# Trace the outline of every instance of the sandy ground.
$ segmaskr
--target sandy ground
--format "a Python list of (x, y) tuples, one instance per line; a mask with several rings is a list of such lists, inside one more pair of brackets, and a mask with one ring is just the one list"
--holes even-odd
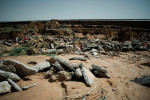
[[(35, 83), (38, 83), (38, 85), (31, 88), (27, 90), (20, 92), (14, 92), (6, 94), (0, 96), (0, 100), (61, 100), (68, 97), (68, 100), (77, 96), (88, 93), (92, 88), (96, 87), (86, 99), (87, 100), (96, 100), (102, 96), (106, 96), (107, 100), (150, 100), (150, 88), (140, 85), (130, 81), (131, 80), (135, 79), (137, 77), (141, 77), (144, 75), (150, 75), (150, 67), (142, 65), (141, 63), (150, 62), (150, 52), (142, 51), (138, 52), (136, 52), (120, 53), (120, 56), (114, 56), (114, 57), (102, 55), (97, 58), (92, 57), (86, 61), (81, 61), (73, 60), (69, 62), (74, 63), (81, 63), (81, 62), (86, 66), (91, 68), (91, 64), (95, 64), (103, 67), (107, 69), (109, 74), (111, 78), (110, 79), (104, 78), (95, 78), (95, 82), (93, 86), (91, 87), (87, 87), (84, 82), (78, 81), (53, 82), (52, 83), (48, 82), (48, 80), (42, 78), (42, 73), (37, 73), (36, 75), (30, 76), (29, 75), (29, 80), (22, 80), (17, 83), (21, 87)], [(46, 56), (22, 56), (20, 57), (6, 57), (0, 58), (0, 60), (7, 59), (15, 59), (32, 67), (32, 65), (27, 64), (30, 61), (35, 61), (40, 62), (44, 61), (50, 57)], [(67, 60), (71, 57), (78, 56), (80, 55), (59, 55), (59, 57)]]

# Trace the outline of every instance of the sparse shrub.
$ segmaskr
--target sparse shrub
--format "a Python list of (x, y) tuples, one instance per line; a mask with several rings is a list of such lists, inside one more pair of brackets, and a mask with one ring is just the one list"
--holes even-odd
[(59, 52), (57, 50), (53, 50), (48, 54), (46, 55), (48, 56), (52, 56), (50, 57), (56, 56)]
[(10, 56), (15, 56), (26, 55), (26, 52), (27, 48), (25, 47), (17, 47), (19, 48), (15, 48), (7, 55)]
[(14, 30), (14, 27), (6, 26), (8, 27), (4, 27), (1, 32), (10, 32)]

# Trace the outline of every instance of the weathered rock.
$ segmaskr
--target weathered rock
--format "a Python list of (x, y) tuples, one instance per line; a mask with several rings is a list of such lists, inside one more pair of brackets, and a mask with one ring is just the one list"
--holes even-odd
[(0, 81), (3, 81), (7, 79), (8, 78), (9, 78), (16, 82), (20, 80), (21, 79), (17, 74), (13, 73), (0, 70)]
[(6, 59), (8, 60), (3, 60), (3, 64), (8, 65), (12, 65), (16, 68), (17, 74), (21, 77), (23, 77), (36, 74), (37, 72), (37, 70), (33, 68), (29, 67), (26, 65), (18, 61), (14, 60)]
[(90, 51), (94, 52), (98, 52), (98, 50), (97, 49), (93, 49)]
[(39, 83), (36, 83), (31, 85), (23, 87), (22, 86), (22, 90), (27, 90), (27, 89), (37, 85)]
[(9, 78), (7, 78), (7, 80), (15, 90), (20, 91), (22, 91), (22, 89), (13, 81)]
[(110, 77), (107, 72), (102, 72), (98, 70), (95, 70), (94, 73), (95, 74), (101, 77), (110, 78)]
[(71, 66), (75, 69), (79, 68), (79, 64), (75, 63), (72, 63)]
[(94, 56), (98, 56), (98, 53), (96, 52), (92, 52)]
[(60, 71), (57, 73), (58, 77), (58, 81), (67, 81), (71, 80), (72, 76), (72, 74), (68, 72), (64, 71)]
[(130, 41), (125, 41), (122, 45), (122, 51), (128, 51), (133, 49)]
[(92, 64), (92, 68), (98, 70), (102, 72), (107, 72), (107, 70), (106, 69), (101, 67), (94, 64)]
[(37, 64), (31, 67), (34, 68), (38, 71), (42, 71), (46, 69), (50, 68), (50, 63), (48, 62), (42, 62)]
[(54, 66), (58, 67), (56, 68), (60, 70), (60, 71), (64, 71), (65, 70), (57, 61), (56, 63), (55, 61)]
[(16, 73), (16, 68), (12, 65), (6, 65), (0, 64), (0, 70), (6, 71), (9, 72)]
[(0, 95), (3, 94), (10, 92), (11, 92), (11, 85), (6, 81), (2, 81), (4, 82), (0, 82)]
[(77, 78), (81, 78), (82, 77), (82, 73), (80, 68), (77, 68), (75, 71), (75, 76), (76, 74)]
[(62, 64), (66, 66), (68, 68), (73, 71), (75, 71), (75, 70), (71, 65), (70, 63), (65, 60), (59, 58), (55, 56), (53, 58), (60, 64)]
[(86, 61), (88, 59), (81, 57), (73, 57), (68, 60), (77, 60)]
[(52, 57), (47, 61), (50, 62), (52, 64), (53, 64), (57, 61)]
[(4, 42), (3, 44), (8, 46), (12, 46), (12, 44), (7, 42)]
[(52, 75), (49, 79), (48, 81), (50, 82), (54, 82), (57, 81), (57, 76), (56, 75)]
[(48, 71), (43, 73), (43, 77), (44, 79), (48, 79), (53, 75), (53, 71), (51, 70)]
[(85, 81), (88, 86), (92, 86), (93, 83), (94, 85), (94, 80), (95, 76), (90, 72), (90, 70), (85, 67), (83, 67), (85, 66), (81, 64), (80, 67), (81, 65), (81, 71)]

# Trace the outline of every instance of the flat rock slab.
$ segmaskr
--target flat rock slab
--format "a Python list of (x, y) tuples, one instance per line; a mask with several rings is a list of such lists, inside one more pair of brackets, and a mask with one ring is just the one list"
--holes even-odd
[(11, 92), (11, 85), (6, 81), (2, 81), (4, 82), (0, 82), (0, 94), (3, 94)]
[(51, 66), (49, 62), (40, 62), (42, 63), (38, 63), (35, 65), (31, 67), (35, 69), (38, 71), (42, 71), (46, 69), (50, 68), (50, 66)]
[(98, 70), (102, 72), (107, 72), (107, 70), (106, 69), (94, 64), (92, 64), (92, 68), (96, 70)]
[(27, 77), (25, 76), (33, 75), (37, 73), (37, 70), (26, 65), (18, 61), (14, 60), (6, 59), (8, 60), (3, 60), (3, 64), (8, 65), (12, 65), (16, 68), (17, 74), (21, 77)]
[(18, 74), (13, 73), (0, 70), (0, 81), (3, 81), (7, 79), (8, 78), (9, 78), (16, 82), (22, 79), (17, 75)]
[(7, 80), (15, 90), (19, 91), (23, 91), (22, 90), (14, 81), (9, 78), (7, 78)]
[(88, 59), (81, 57), (73, 57), (68, 60), (77, 60), (86, 61)]
[(81, 71), (83, 75), (85, 81), (88, 87), (89, 85), (91, 87), (94, 83), (95, 76), (91, 73), (91, 71), (82, 65), (81, 67)]
[(55, 56), (53, 58), (60, 64), (62, 64), (66, 66), (68, 68), (73, 71), (75, 71), (75, 70), (68, 61), (62, 59)]

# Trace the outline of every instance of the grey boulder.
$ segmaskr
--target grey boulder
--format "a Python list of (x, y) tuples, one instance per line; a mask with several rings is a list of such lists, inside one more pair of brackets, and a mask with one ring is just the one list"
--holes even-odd
[(42, 71), (46, 69), (50, 68), (50, 63), (48, 62), (40, 62), (42, 63), (38, 63), (35, 65), (31, 67), (35, 69), (38, 71)]
[(81, 78), (82, 77), (82, 73), (80, 68), (77, 68), (75, 71), (75, 76), (76, 74), (77, 78)]
[(85, 66), (81, 64), (80, 67), (81, 65), (81, 71), (83, 75), (85, 81), (88, 87), (89, 85), (91, 87), (94, 83), (95, 76), (92, 74), (90, 70), (85, 67), (83, 67)]
[(98, 70), (102, 72), (107, 72), (107, 70), (106, 69), (94, 64), (92, 64), (92, 68)]
[(11, 85), (6, 81), (2, 81), (4, 82), (0, 82), (0, 94), (3, 94), (11, 92)]
[(62, 59), (55, 56), (53, 58), (60, 64), (64, 65), (68, 68), (73, 71), (75, 71), (75, 70), (68, 61)]
[(6, 59), (8, 60), (3, 60), (3, 64), (8, 65), (12, 65), (16, 68), (17, 74), (21, 77), (27, 77), (25, 76), (33, 75), (37, 73), (37, 70), (26, 65), (18, 61), (14, 60)]
[(17, 75), (18, 74), (13, 73), (0, 70), (0, 81), (3, 81), (7, 79), (8, 78), (9, 78), (16, 82), (22, 79)]

